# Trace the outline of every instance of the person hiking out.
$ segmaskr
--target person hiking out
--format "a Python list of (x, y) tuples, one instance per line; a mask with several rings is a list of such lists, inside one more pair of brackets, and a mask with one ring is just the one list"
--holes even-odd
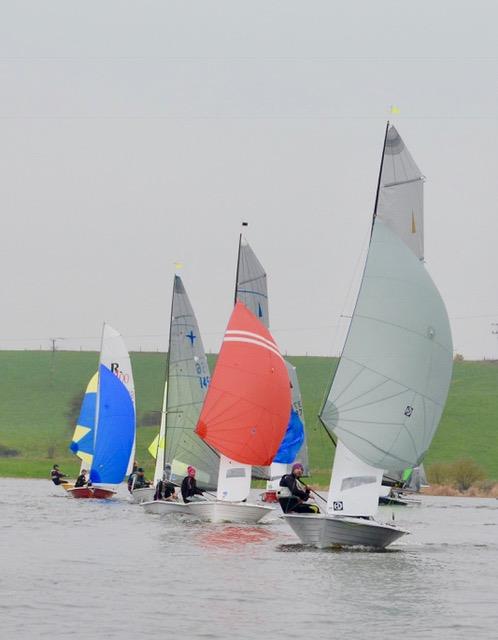
[(284, 513), (320, 513), (318, 506), (313, 504), (306, 504), (310, 496), (311, 489), (300, 480), (304, 472), (303, 464), (299, 463), (295, 463), (292, 467), (291, 473), (283, 476), (280, 481), (280, 488), (278, 492), (278, 499), (281, 507)]
[(195, 496), (203, 496), (203, 491), (197, 487), (195, 476), (196, 474), (196, 469), (192, 466), (188, 466), (187, 471), (188, 475), (183, 479), (181, 487), (181, 492), (183, 499), (185, 503), (196, 500)]
[(59, 465), (55, 464), (54, 464), (52, 469), (51, 470), (51, 479), (54, 484), (57, 485), (63, 484), (68, 482), (69, 481), (63, 479), (67, 477), (67, 476), (59, 470)]

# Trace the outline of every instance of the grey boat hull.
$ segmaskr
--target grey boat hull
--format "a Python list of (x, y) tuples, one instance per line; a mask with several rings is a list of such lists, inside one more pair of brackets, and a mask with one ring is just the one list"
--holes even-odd
[(343, 517), (307, 514), (287, 514), (283, 517), (291, 527), (303, 544), (310, 545), (318, 548), (341, 547), (353, 547), (358, 546), (382, 549), (409, 532), (392, 524), (385, 524), (356, 517)]

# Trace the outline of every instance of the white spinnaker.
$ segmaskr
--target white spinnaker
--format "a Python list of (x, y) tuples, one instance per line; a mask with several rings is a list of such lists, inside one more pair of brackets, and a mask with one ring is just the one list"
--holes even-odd
[(154, 486), (156, 486), (157, 482), (162, 479), (165, 463), (165, 446), (166, 424), (166, 414), (167, 408), (166, 404), (167, 400), (167, 380), (164, 385), (163, 400), (161, 411), (161, 415), (160, 426), (157, 443), (157, 449), (155, 462), (154, 479)]
[[(116, 375), (128, 391), (132, 400), (136, 418), (136, 412), (135, 393), (133, 376), (130, 358), (121, 334), (108, 324), (104, 322), (100, 360), (100, 364), (103, 365)], [(135, 455), (136, 439), (136, 432), (127, 468), (127, 475), (132, 472)], [(100, 399), (97, 396), (97, 415), (98, 417), (99, 403)], [(95, 439), (98, 424), (98, 420), (96, 418), (95, 427)]]
[(383, 159), (378, 202), (376, 212), (377, 218), (383, 221), (398, 237), (402, 239), (419, 259), (423, 261), (424, 253), (423, 176), (394, 126), (390, 126), (387, 133)]
[(381, 469), (402, 469), (419, 464), (428, 448), (438, 425), (446, 400), (452, 373), (452, 345), (449, 321), (442, 299), (420, 260), (378, 217), (374, 225), (363, 279), (347, 339), (321, 418), (328, 431), (366, 464)]
[(383, 471), (367, 464), (354, 455), (339, 439), (336, 448), (326, 510), (328, 515), (357, 516), (374, 516), (377, 510)]
[(197, 469), (196, 481), (201, 488), (214, 489), (217, 483), (219, 456), (194, 432), (209, 382), (209, 369), (196, 318), (181, 279), (175, 275), (174, 285), (169, 348), (165, 462), (172, 465), (172, 482), (180, 483), (187, 474), (187, 468), (190, 464)]

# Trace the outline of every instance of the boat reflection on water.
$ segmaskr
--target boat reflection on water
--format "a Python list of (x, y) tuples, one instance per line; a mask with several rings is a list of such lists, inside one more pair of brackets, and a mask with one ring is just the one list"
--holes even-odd
[(196, 538), (201, 546), (213, 548), (227, 548), (236, 549), (251, 544), (261, 544), (270, 540), (276, 538), (277, 534), (261, 526), (222, 526), (205, 531)]

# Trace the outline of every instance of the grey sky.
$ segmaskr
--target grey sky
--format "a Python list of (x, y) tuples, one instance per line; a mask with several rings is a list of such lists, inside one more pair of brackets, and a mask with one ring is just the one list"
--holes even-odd
[[(426, 264), (446, 303), (452, 321), (455, 349), (467, 357), (498, 356), (498, 341), (491, 333), (491, 322), (498, 322), (497, 276), (498, 272), (498, 46), (496, 36), (497, 2), (370, 0), (351, 2), (199, 0), (157, 1), (4, 1), (0, 3), (0, 206), (3, 222), (0, 253), (2, 304), (0, 348), (47, 347), (49, 336), (75, 337), (60, 343), (61, 348), (96, 348), (103, 318), (122, 332), (130, 348), (165, 348), (174, 260), (185, 262), (182, 275), (203, 332), (206, 347), (216, 351), (232, 305), (238, 232), (241, 220), (249, 220), (248, 240), (269, 273), (271, 326), (282, 351), (326, 355), (338, 352), (346, 323), (339, 314), (350, 314), (369, 230), (385, 123), (391, 117), (425, 176)], [(399, 106), (400, 115), (389, 116), (389, 106)]]

